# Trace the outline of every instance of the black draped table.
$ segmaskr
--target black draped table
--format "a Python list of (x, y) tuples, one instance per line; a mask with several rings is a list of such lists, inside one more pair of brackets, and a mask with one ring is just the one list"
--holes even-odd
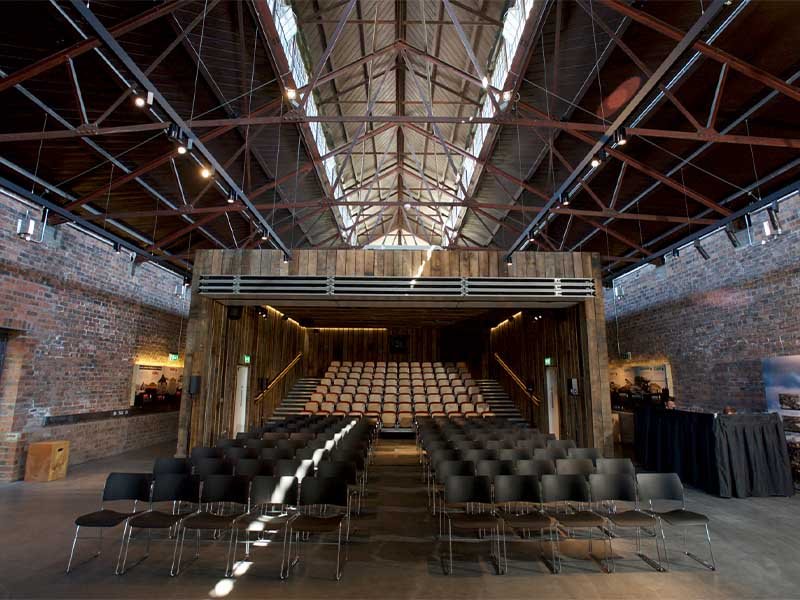
[(635, 446), (638, 463), (647, 470), (678, 473), (684, 483), (722, 497), (739, 497), (776, 495), (789, 496), (794, 493), (789, 456), (781, 420), (778, 414), (738, 415), (717, 415), (646, 407), (635, 412)]

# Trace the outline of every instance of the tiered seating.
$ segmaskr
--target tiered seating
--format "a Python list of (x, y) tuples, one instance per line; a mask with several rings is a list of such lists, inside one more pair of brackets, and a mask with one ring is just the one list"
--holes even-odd
[[(282, 578), (287, 578), (300, 556), (291, 559), (292, 545), (308, 539), (308, 534), (338, 533), (336, 579), (342, 577), (339, 559), (343, 532), (345, 542), (349, 539), (351, 513), (359, 513), (366, 485), (368, 464), (376, 428), (365, 420), (317, 415), (293, 417), (255, 431), (237, 434), (236, 439), (219, 439), (215, 447), (195, 447), (188, 458), (156, 458), (152, 473), (113, 473), (109, 475), (103, 495), (104, 502), (131, 501), (130, 509), (118, 512), (105, 507), (77, 518), (75, 537), (67, 568), (69, 573), (80, 528), (106, 529), (125, 524), (116, 572), (123, 574), (133, 531), (148, 530), (147, 541), (165, 541), (174, 545), (171, 575), (179, 574), (185, 531), (196, 531), (199, 551), (200, 530), (214, 531), (207, 539), (213, 543), (223, 531), (231, 534), (224, 544), (227, 550), (225, 575), (229, 576), (235, 563), (237, 547), (243, 543), (248, 553), (258, 544), (252, 544), (272, 532), (283, 532)], [(150, 534), (159, 530), (167, 535), (156, 538)]]
[(414, 362), (367, 362), (333, 361), (301, 414), (318, 414), (340, 416), (362, 416), (379, 423), (385, 428), (410, 428), (418, 418), (443, 416), (469, 418), (493, 416), (489, 406), (484, 400), (476, 381), (472, 378), (466, 363)]

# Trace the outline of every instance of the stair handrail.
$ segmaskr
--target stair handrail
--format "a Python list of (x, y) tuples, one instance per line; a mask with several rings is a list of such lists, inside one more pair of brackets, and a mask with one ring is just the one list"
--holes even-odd
[(541, 404), (541, 400), (535, 395), (528, 390), (526, 385), (522, 381), (514, 372), (508, 364), (500, 357), (498, 353), (494, 353), (494, 357), (498, 363), (520, 389), (525, 397), (527, 397), (531, 402), (537, 406)]
[(294, 366), (302, 357), (302, 352), (301, 352), (274, 378), (262, 392), (257, 395), (255, 401), (258, 402), (262, 396), (269, 392), (275, 385), (285, 377)]

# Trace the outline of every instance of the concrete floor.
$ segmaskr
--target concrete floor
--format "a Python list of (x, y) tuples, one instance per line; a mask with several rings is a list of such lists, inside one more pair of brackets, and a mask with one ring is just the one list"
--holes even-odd
[[(223, 580), (224, 544), (203, 544), (199, 560), (187, 564), (179, 577), (168, 577), (172, 544), (154, 544), (149, 558), (133, 567), (125, 576), (114, 576), (113, 569), (121, 528), (108, 537), (103, 555), (91, 560), (92, 541), (80, 546), (72, 574), (64, 574), (76, 514), (94, 509), (108, 471), (149, 471), (154, 455), (169, 455), (172, 445), (154, 447), (74, 467), (66, 480), (42, 484), (20, 482), (0, 485), (0, 597), (97, 598), (269, 597), (294, 598), (421, 598), (463, 597), (478, 598), (716, 598), (747, 597), (800, 598), (797, 533), (800, 529), (800, 498), (718, 499), (695, 491), (688, 494), (689, 506), (712, 515), (712, 533), (719, 571), (709, 572), (680, 553), (673, 535), (672, 572), (656, 573), (635, 556), (632, 541), (615, 539), (616, 574), (602, 574), (594, 561), (579, 558), (567, 561), (561, 575), (551, 575), (537, 557), (537, 543), (509, 543), (509, 573), (496, 576), (486, 543), (464, 542), (454, 544), (455, 574), (444, 576), (439, 555), (447, 546), (435, 541), (436, 521), (427, 513), (413, 443), (401, 440), (381, 440), (371, 475), (367, 511), (357, 522), (342, 581), (333, 581), (335, 545), (310, 545), (289, 581), (279, 581), (280, 546), (257, 548), (245, 573)], [(134, 564), (143, 547), (133, 544), (128, 564)], [(645, 551), (653, 555), (649, 539)], [(706, 548), (698, 544), (699, 555)]]

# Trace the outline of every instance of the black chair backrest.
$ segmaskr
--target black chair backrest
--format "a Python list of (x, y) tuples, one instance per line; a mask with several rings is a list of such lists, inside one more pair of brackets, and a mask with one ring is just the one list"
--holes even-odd
[(283, 448), (295, 450), (305, 447), (307, 441), (303, 439), (286, 439), (284, 440), (278, 440), (276, 447), (279, 448)]
[(495, 460), (497, 455), (495, 450), (481, 449), (474, 449), (472, 450), (467, 450), (462, 452), (462, 458), (467, 461), (476, 462), (483, 460)]
[(511, 449), (505, 448), (499, 450), (497, 456), (499, 460), (526, 460), (532, 458), (532, 452), (524, 448), (517, 448)]
[(258, 458), (260, 452), (261, 451), (253, 448), (237, 447), (225, 447), (224, 458), (230, 462), (234, 463), (243, 458)]
[(236, 475), (245, 476), (250, 478), (261, 475), (272, 475), (272, 463), (269, 461), (263, 460), (256, 458), (242, 458), (237, 461), (234, 468), (234, 472)]
[(637, 494), (635, 478), (631, 475), (625, 474), (591, 474), (589, 478), (592, 500), (596, 502), (605, 501), (617, 501), (635, 503), (637, 502)]
[(153, 474), (155, 475), (168, 473), (177, 474), (191, 474), (191, 465), (187, 459), (183, 458), (177, 458), (165, 457), (163, 458), (156, 458), (153, 467)]
[(494, 477), (494, 497), (496, 502), (501, 503), (514, 502), (541, 503), (541, 488), (538, 475), (498, 475)]
[(304, 506), (311, 505), (328, 505), (344, 507), (348, 505), (348, 496), (347, 483), (345, 480), (334, 477), (319, 477), (315, 478), (306, 478), (302, 483), (300, 487), (300, 504)]
[(602, 453), (599, 449), (595, 448), (567, 448), (568, 458), (583, 459), (588, 459), (596, 462), (597, 459), (602, 457)]
[(298, 501), (298, 490), (297, 479), (293, 477), (280, 477), (259, 475), (253, 478), (251, 488), (251, 505), (255, 506), (262, 505), (281, 505), (296, 506)]
[(547, 441), (547, 448), (562, 448), (566, 450), (570, 448), (575, 448), (576, 444), (573, 440), (565, 439), (552, 439)]
[(194, 463), (198, 460), (206, 458), (223, 458), (223, 449), (214, 447), (196, 447), (191, 450), (190, 457), (192, 463)]
[(566, 475), (581, 475), (586, 477), (595, 472), (595, 467), (591, 459), (566, 458), (568, 459), (560, 459), (556, 460), (556, 473)]
[(301, 460), (318, 458), (328, 452), (323, 448), (311, 448), (305, 447), (297, 450), (295, 454), (295, 459)]
[(148, 473), (131, 473), (113, 472), (108, 475), (105, 483), (102, 497), (103, 501), (133, 500), (137, 500), (146, 502), (150, 500), (151, 487), (153, 476)]
[(294, 452), (292, 449), (282, 448), (271, 448), (264, 448), (261, 450), (260, 457), (265, 460), (277, 461), (284, 459), (290, 459), (294, 456)]
[(266, 432), (262, 434), (262, 440), (275, 440), (288, 439), (290, 434), (287, 432), (269, 431), (271, 432)]
[(457, 450), (453, 449), (443, 449), (441, 450), (437, 450), (430, 453), (430, 464), (435, 468), (437, 464), (443, 461), (448, 461), (457, 460), (461, 457), (461, 453)]
[(290, 434), (289, 439), (292, 440), (298, 440), (307, 441), (315, 439), (317, 436), (317, 434), (312, 432), (296, 432)]
[(194, 475), (197, 477), (202, 479), (210, 475), (228, 475), (232, 474), (233, 469), (231, 464), (221, 459), (205, 458), (207, 459), (201, 459), (194, 463)]
[(636, 473), (635, 468), (631, 460), (627, 458), (598, 458), (596, 462), (597, 472), (603, 474), (623, 474), (635, 476)]
[(442, 461), (436, 465), (435, 473), (437, 481), (444, 482), (448, 477), (457, 475), (462, 476), (473, 476), (475, 473), (475, 463), (471, 461), (452, 460), (454, 461)]
[(458, 503), (491, 503), (492, 499), (491, 492), (491, 479), (485, 476), (451, 475), (444, 480), (444, 484), (445, 502), (449, 504)]
[(250, 438), (245, 441), (245, 447), (253, 449), (260, 451), (262, 449), (266, 447), (270, 447), (271, 440), (266, 440), (254, 438)]
[(201, 500), (203, 503), (216, 502), (230, 502), (244, 505), (248, 505), (249, 497), (250, 478), (242, 476), (226, 475), (209, 475), (202, 481), (201, 492)]
[(533, 455), (534, 459), (550, 460), (554, 460), (567, 458), (567, 453), (566, 449), (558, 447), (550, 447), (546, 448), (536, 448)]
[(318, 464), (317, 477), (337, 477), (345, 480), (348, 484), (352, 485), (356, 483), (357, 477), (356, 465), (352, 462), (340, 461), (332, 461), (324, 460)]
[(543, 501), (547, 503), (567, 501), (576, 502), (590, 502), (591, 498), (590, 495), (588, 479), (582, 475), (543, 475), (541, 479), (542, 485), (542, 493)]
[(240, 447), (244, 445), (244, 440), (242, 439), (220, 438), (215, 445), (219, 448)]
[(516, 462), (516, 472), (520, 475), (532, 475), (540, 478), (546, 474), (555, 474), (556, 470), (554, 461), (545, 459), (530, 459), (526, 460), (520, 460)]
[(302, 481), (308, 475), (312, 475), (314, 470), (313, 463), (311, 460), (288, 459), (282, 459), (275, 462), (274, 473), (275, 476), (287, 476), (294, 477)]
[(155, 478), (153, 487), (152, 498), (152, 502), (168, 502), (183, 501), (197, 503), (199, 499), (199, 487), (200, 481), (195, 477), (187, 475), (177, 474), (162, 474)]
[(677, 473), (639, 473), (637, 478), (639, 497), (642, 502), (650, 502), (659, 500), (684, 501), (684, 493), (683, 486)]
[(498, 460), (481, 460), (476, 463), (476, 474), (479, 476), (486, 476), (493, 478), (498, 475), (512, 475), (515, 471), (514, 461), (508, 460), (504, 461)]

